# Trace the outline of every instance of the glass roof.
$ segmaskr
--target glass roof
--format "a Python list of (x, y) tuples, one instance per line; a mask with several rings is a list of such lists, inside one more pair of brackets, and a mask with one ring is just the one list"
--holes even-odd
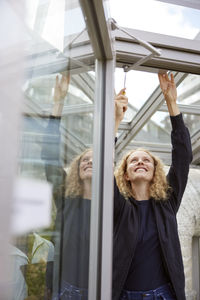
[[(73, 1), (73, 5), (65, 6), (65, 0), (58, 1), (55, 0), (28, 0), (28, 9), (31, 13), (27, 14), (27, 23), (32, 40), (36, 41), (34, 45), (30, 44), (29, 54), (31, 52), (29, 79), (24, 85), (24, 92), (27, 99), (27, 106), (24, 112), (29, 113), (30, 109), (36, 113), (42, 112), (47, 115), (52, 105), (53, 88), (54, 88), (55, 76), (67, 68), (67, 56), (70, 57), (71, 41), (73, 41), (73, 36), (78, 36), (84, 31), (85, 27), (84, 17), (78, 4), (78, 0)], [(155, 91), (159, 89), (159, 82), (156, 70), (151, 70), (149, 72), (131, 70), (126, 73), (126, 83), (125, 80), (125, 74), (122, 68), (115, 68), (115, 90), (117, 94), (126, 85), (126, 94), (129, 99), (129, 108), (125, 115), (123, 126), (119, 129), (119, 136), (123, 135), (123, 139), (126, 139), (126, 134), (129, 135), (136, 116), (136, 122), (142, 123), (139, 131), (135, 131), (132, 141), (170, 144), (170, 119), (163, 99), (161, 97), (157, 106)], [(109, 17), (113, 17), (116, 20), (119, 26), (169, 35), (194, 39), (200, 28), (200, 10), (170, 4), (155, 0), (112, 0), (103, 2), (107, 6), (106, 10)], [(86, 66), (84, 61), (79, 62), (79, 59), (74, 62), (73, 57), (69, 59), (73, 62), (71, 69), (76, 70), (71, 75), (69, 94), (72, 101), (64, 102), (64, 115), (75, 115), (76, 112), (84, 115), (84, 118), (90, 119), (90, 116), (93, 110), (94, 84), (95, 82), (94, 65)], [(177, 88), (180, 108), (183, 109), (184, 118), (192, 136), (198, 129), (200, 119), (200, 75), (183, 74), (183, 80)], [(76, 19), (76, 26), (71, 27), (71, 18)], [(151, 103), (155, 104), (148, 117), (148, 111), (151, 111)], [(73, 69), (74, 65), (81, 66), (81, 74), (78, 67)], [(90, 141), (85, 141), (85, 143), (90, 144)], [(43, 53), (46, 53), (44, 61)], [(33, 54), (30, 49), (34, 48)]]
[(27, 28), (26, 71), (26, 76), (23, 87), (24, 97), (25, 98), (23, 132), (22, 140), (27, 146), (23, 155), (26, 159), (24, 161), (29, 163), (31, 158), (41, 164), (41, 154), (40, 156), (42, 138), (45, 133), (44, 129), (47, 124), (48, 116), (51, 114), (54, 103), (54, 95), (56, 79), (57, 75), (60, 81), (62, 74), (70, 74), (70, 82), (68, 92), (65, 98), (63, 98), (62, 120), (61, 124), (62, 140), (63, 145), (67, 145), (67, 152), (65, 146), (61, 147), (61, 155), (66, 163), (70, 162), (73, 156), (92, 144), (93, 142), (92, 134), (93, 126), (93, 121), (95, 77), (95, 68), (94, 64), (89, 65), (90, 61), (80, 60), (82, 53), (78, 54), (73, 52), (73, 45), (81, 34), (85, 34), (87, 40), (87, 44), (90, 45), (90, 41), (87, 37), (86, 24), (78, 0), (69, 1), (63, 0), (26, 0), (27, 8), (27, 18), (26, 22)]
[(198, 33), (200, 29), (200, 10), (176, 5), (153, 0), (110, 0), (109, 3), (111, 16), (115, 19), (119, 26), (152, 32), (174, 36), (190, 39), (194, 39)]
[[(171, 144), (171, 124), (169, 114), (164, 99), (162, 99), (161, 103), (159, 102), (157, 107), (152, 112), (152, 117), (146, 119), (145, 112), (138, 120), (137, 116), (144, 108), (146, 106), (148, 110), (151, 110), (151, 104), (156, 103), (158, 95), (154, 91), (160, 88), (157, 74), (148, 72), (136, 71), (130, 70), (132, 71), (127, 72), (126, 79), (126, 94), (129, 99), (130, 106), (126, 113), (123, 121), (124, 125), (118, 133), (119, 138), (123, 136), (125, 127), (128, 136), (129, 131), (133, 130), (133, 135), (130, 143), (136, 142), (141, 144), (145, 142), (146, 143), (154, 144), (158, 146), (161, 144)], [(198, 132), (200, 121), (200, 75), (178, 73), (184, 78), (180, 84), (177, 84), (177, 99), (180, 110), (183, 114), (184, 121), (190, 132), (190, 136), (194, 136)], [(123, 69), (116, 69), (115, 76), (116, 77), (115, 84), (116, 92), (121, 89), (124, 82), (124, 74)], [(134, 128), (135, 125), (131, 125), (135, 119), (143, 124), (138, 132)], [(129, 143), (125, 148), (129, 149), (130, 145)]]
[(117, 68), (115, 71), (115, 90), (117, 94), (124, 86), (125, 75), (126, 77), (126, 81), (125, 85), (126, 89), (126, 94), (129, 99), (129, 102), (132, 107), (131, 111), (128, 109), (125, 115), (125, 121), (131, 121), (136, 112), (139, 110), (146, 101), (153, 91), (158, 85), (159, 83), (157, 74), (153, 73), (146, 72), (140, 71), (134, 71), (132, 70), (126, 73), (121, 68)]
[(200, 105), (200, 76), (198, 75), (190, 74), (180, 85), (177, 90), (179, 96), (178, 97), (178, 103), (180, 103), (186, 105)]
[[(60, 1), (52, 0), (41, 0), (43, 1), (35, 0), (27, 0), (26, 21), (28, 28), (38, 34), (43, 39), (61, 51), (64, 49), (66, 42), (66, 37), (79, 33), (85, 29), (86, 27), (82, 11), (79, 5), (78, 0), (75, 0), (71, 3), (66, 3), (66, 0), (58, 0)], [(73, 21), (76, 20), (76, 22)]]
[[(159, 86), (159, 82), (157, 74), (157, 70), (147, 70), (147, 72), (137, 70), (131, 70), (125, 73), (123, 69), (116, 68), (115, 73), (115, 88), (116, 94), (121, 88), (126, 87), (126, 94), (129, 100), (129, 108), (126, 113), (118, 134), (117, 155), (133, 146), (141, 146), (145, 143), (146, 147), (156, 152), (170, 154), (171, 127), (169, 113)], [(200, 10), (173, 4), (165, 3), (168, 1), (144, 0), (109, 0), (110, 15), (117, 23), (119, 27), (123, 27), (165, 35), (194, 40), (200, 31)], [(177, 101), (185, 122), (194, 141), (198, 138), (198, 133), (200, 121), (200, 76), (198, 75), (174, 72), (174, 76), (177, 76), (175, 81), (177, 86)], [(197, 149), (195, 143), (193, 148)], [(140, 37), (142, 40), (142, 32)]]

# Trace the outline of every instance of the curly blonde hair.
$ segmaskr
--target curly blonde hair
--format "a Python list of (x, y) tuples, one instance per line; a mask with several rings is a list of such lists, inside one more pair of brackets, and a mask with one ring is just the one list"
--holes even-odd
[(167, 182), (166, 176), (164, 170), (164, 166), (160, 159), (147, 150), (142, 148), (138, 148), (134, 150), (132, 150), (126, 154), (124, 156), (116, 169), (115, 174), (117, 184), (121, 194), (127, 199), (130, 197), (134, 197), (134, 192), (132, 189), (130, 181), (126, 180), (125, 178), (125, 174), (127, 170), (127, 161), (130, 155), (136, 151), (142, 151), (147, 153), (153, 159), (154, 163), (154, 175), (152, 180), (150, 184), (150, 197), (154, 198), (156, 200), (166, 200), (168, 192), (170, 188)]
[(81, 158), (88, 152), (93, 150), (89, 148), (87, 149), (79, 155), (75, 157), (71, 163), (67, 172), (66, 183), (65, 181), (66, 186), (65, 195), (66, 197), (70, 197), (74, 198), (78, 196), (82, 196), (83, 194), (83, 183), (81, 179), (80, 180), (79, 169)]

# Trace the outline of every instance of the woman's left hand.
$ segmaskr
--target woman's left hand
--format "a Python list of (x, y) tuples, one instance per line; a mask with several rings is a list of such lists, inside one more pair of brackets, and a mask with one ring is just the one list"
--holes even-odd
[(178, 106), (176, 102), (177, 98), (177, 91), (176, 86), (174, 81), (174, 77), (172, 73), (171, 72), (171, 76), (170, 80), (167, 73), (163, 73), (165, 74), (158, 74), (159, 79), (160, 83), (160, 86), (167, 104), (168, 110), (171, 116), (175, 116), (179, 114), (180, 114), (180, 112)]
[(171, 76), (170, 80), (167, 73), (163, 73), (165, 74), (158, 74), (159, 79), (161, 88), (166, 101), (166, 102), (170, 101), (171, 102), (176, 102), (177, 96), (177, 92), (173, 74), (171, 72)]
[(70, 75), (65, 76), (67, 75), (62, 74), (61, 80), (57, 74), (55, 83), (53, 99), (54, 101), (52, 109), (51, 115), (60, 117), (62, 113), (64, 103), (64, 99), (66, 96), (68, 91), (70, 79)]
[(56, 77), (56, 81), (54, 89), (54, 96), (53, 96), (55, 103), (60, 101), (64, 99), (67, 94), (69, 86), (70, 78), (70, 77), (68, 74), (67, 76), (63, 74), (62, 75), (61, 79), (60, 80), (58, 74)]

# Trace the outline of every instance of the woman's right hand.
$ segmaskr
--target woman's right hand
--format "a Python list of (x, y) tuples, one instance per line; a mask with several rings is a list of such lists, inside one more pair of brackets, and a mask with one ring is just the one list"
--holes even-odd
[(126, 95), (125, 94), (125, 88), (122, 88), (119, 93), (115, 96), (115, 132), (117, 132), (120, 122), (123, 120), (124, 116), (125, 113), (128, 108), (128, 99)]

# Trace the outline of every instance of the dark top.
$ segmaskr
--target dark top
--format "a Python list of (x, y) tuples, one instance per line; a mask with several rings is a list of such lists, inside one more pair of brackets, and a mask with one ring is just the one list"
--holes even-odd
[(71, 199), (67, 198), (65, 201), (64, 214), (63, 213), (64, 223), (63, 237), (62, 260), (62, 281), (65, 281), (75, 286), (82, 288), (87, 288), (88, 286), (89, 255), (89, 247), (90, 225), (90, 214), (91, 200), (87, 199), (79, 198), (75, 198)]
[(143, 291), (154, 289), (170, 281), (169, 280), (164, 267), (162, 257), (162, 253), (159, 240), (155, 217), (153, 210), (152, 203), (152, 199), (146, 200), (140, 201), (134, 200), (137, 206), (139, 218), (139, 227), (137, 245), (135, 250), (135, 254), (132, 261), (128, 275), (124, 287), (125, 290)]
[[(55, 232), (56, 234), (54, 239), (55, 249), (54, 270), (52, 270), (52, 266), (49, 266), (47, 270), (47, 285), (50, 290), (52, 287), (52, 278), (53, 274), (61, 283), (61, 290), (62, 290), (66, 282), (80, 288), (88, 288), (89, 257), (90, 213), (91, 200), (78, 197), (75, 198), (65, 197), (65, 179), (66, 175), (64, 170), (62, 161), (60, 159), (60, 117), (51, 117), (46, 128), (41, 156), (45, 163), (45, 168), (47, 180), (53, 184), (53, 191), (54, 199), (57, 209), (57, 214), (55, 224)], [(59, 277), (61, 273), (61, 279)]]
[[(172, 188), (172, 191), (167, 199), (159, 201), (152, 199), (152, 209), (154, 213), (158, 232), (159, 240), (162, 251), (163, 261), (175, 292), (177, 300), (185, 300), (184, 283), (184, 274), (183, 265), (177, 226), (176, 214), (180, 205), (187, 181), (189, 169), (189, 165), (192, 159), (192, 155), (190, 137), (189, 133), (183, 122), (181, 114), (175, 117), (171, 117), (172, 127), (172, 163), (167, 176), (169, 184)], [(113, 291), (112, 300), (119, 300), (131, 267), (131, 264), (135, 254), (138, 239), (139, 225), (138, 207), (133, 198), (127, 200), (121, 195), (115, 181), (114, 190), (114, 234), (113, 257)], [(55, 126), (49, 125), (49, 133), (55, 134), (55, 141), (52, 135), (50, 145), (56, 148), (51, 151), (48, 143), (43, 148), (42, 156), (45, 161), (46, 172), (48, 180), (54, 183), (56, 194), (61, 195), (62, 188), (60, 184), (63, 183), (63, 174), (61, 166), (58, 159), (58, 154), (59, 136), (57, 139), (58, 131), (58, 120), (54, 120)], [(59, 195), (57, 198), (57, 207), (61, 207)], [(79, 259), (79, 255), (77, 256), (74, 260)], [(65, 267), (61, 260), (63, 268)]]
[[(182, 114), (180, 114), (171, 118), (172, 128), (171, 138), (172, 142), (172, 162), (167, 177), (168, 182), (172, 189), (167, 198), (159, 201), (152, 199), (152, 209), (154, 213), (159, 240), (162, 252), (163, 262), (176, 295), (177, 300), (186, 300), (184, 291), (185, 283), (183, 264), (179, 239), (178, 235), (176, 215), (179, 208), (186, 185), (188, 177), (189, 165), (192, 160), (192, 152), (189, 131), (185, 126), (182, 118)], [(112, 300), (119, 300), (130, 270), (132, 261), (135, 255), (139, 233), (139, 221), (138, 206), (133, 198), (126, 199), (121, 195), (115, 181), (114, 190), (114, 230), (113, 253), (113, 289)]]

